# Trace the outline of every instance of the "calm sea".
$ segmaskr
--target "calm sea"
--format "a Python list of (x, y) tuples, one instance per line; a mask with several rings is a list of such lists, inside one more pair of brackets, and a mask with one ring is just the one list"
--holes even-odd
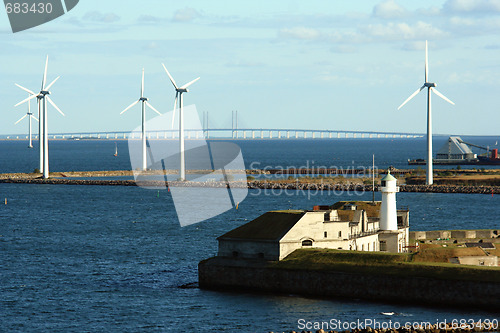
[[(232, 210), (202, 223), (180, 228), (172, 201), (167, 191), (157, 192), (136, 187), (0, 184), (0, 332), (207, 332), (214, 331), (237, 332), (258, 332), (299, 330), (299, 319), (308, 322), (338, 320), (345, 322), (376, 320), (380, 322), (406, 322), (498, 319), (498, 314), (471, 310), (431, 309), (414, 306), (371, 303), (355, 300), (325, 300), (283, 295), (218, 292), (178, 287), (197, 281), (197, 262), (217, 253), (216, 237), (270, 210), (293, 208), (310, 208), (316, 204), (330, 204), (339, 200), (371, 200), (371, 193), (330, 195), (326, 192), (286, 194), (250, 192), (237, 210)], [(239, 141), (248, 167), (253, 161), (272, 166), (301, 165), (310, 161), (348, 167), (354, 164), (371, 166), (371, 154), (375, 152), (378, 166), (404, 166), (407, 158), (422, 157), (425, 151), (425, 140), (359, 140)], [(411, 230), (499, 228), (500, 196), (455, 194), (399, 193), (398, 205), (409, 206)], [(53, 171), (129, 169), (126, 141), (118, 141), (119, 156), (114, 158), (114, 141), (53, 141), (51, 145), (51, 167)], [(0, 172), (29, 171), (37, 167), (37, 149), (24, 149), (25, 142), (0, 141)], [(475, 138), (478, 144), (490, 144), (495, 138)], [(390, 317), (382, 315), (384, 311), (397, 313)]]

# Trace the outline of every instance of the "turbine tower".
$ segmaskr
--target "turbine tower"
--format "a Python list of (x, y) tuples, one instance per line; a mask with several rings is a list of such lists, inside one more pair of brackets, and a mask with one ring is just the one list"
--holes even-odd
[(138, 100), (134, 102), (121, 112), (120, 114), (122, 114), (137, 104), (137, 103), (142, 102), (142, 169), (144, 172), (147, 168), (146, 149), (146, 130), (145, 107), (146, 105), (154, 111), (160, 115), (162, 114), (156, 110), (148, 101), (149, 99), (144, 96), (144, 67), (142, 70), (141, 97)]
[(432, 123), (431, 100), (431, 92), (434, 92), (435, 94), (449, 103), (455, 106), (455, 103), (450, 100), (434, 88), (438, 85), (435, 84), (437, 83), (429, 82), (428, 77), (428, 45), (426, 40), (425, 49), (425, 79), (424, 84), (411, 95), (398, 107), (398, 111), (400, 109), (409, 101), (425, 88), (427, 88), (428, 92), (427, 101), (427, 156), (426, 185), (433, 185), (433, 171), (432, 148)]
[(179, 141), (180, 145), (179, 149), (180, 155), (180, 161), (179, 176), (180, 180), (185, 180), (185, 154), (184, 135), (183, 100), (182, 94), (189, 91), (187, 88), (201, 78), (199, 77), (191, 81), (180, 87), (178, 87), (175, 81), (168, 71), (165, 65), (163, 63), (162, 65), (170, 79), (176, 91), (173, 113), (172, 118), (172, 128), (174, 127), (175, 113), (177, 102), (179, 99)]
[(43, 174), (43, 178), (45, 179), (49, 178), (48, 137), (48, 124), (47, 101), (60, 113), (64, 116), (64, 114), (50, 98), (50, 92), (49, 90), (52, 86), (60, 77), (60, 75), (48, 85), (46, 85), (47, 81), (48, 59), (47, 55), (40, 93), (36, 94), (30, 90), (17, 84), (15, 85), (17, 86), (30, 94), (29, 97), (15, 105), (16, 107), (36, 97), (38, 99), (39, 109), (39, 123), (40, 125), (39, 130), (40, 152), (40, 170)]
[(31, 102), (28, 102), (28, 111), (23, 117), (18, 120), (15, 124), (16, 125), (20, 122), (25, 118), (28, 117), (29, 122), (28, 129), (28, 133), (29, 143), (28, 148), (33, 148), (32, 141), (32, 128), (31, 124), (32, 122), (32, 118), (38, 121), (38, 119), (31, 113), (31, 109), (30, 106)]

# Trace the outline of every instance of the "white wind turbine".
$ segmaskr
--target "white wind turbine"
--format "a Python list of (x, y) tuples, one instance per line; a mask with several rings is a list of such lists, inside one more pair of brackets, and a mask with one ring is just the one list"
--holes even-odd
[(137, 103), (142, 102), (142, 168), (144, 172), (147, 168), (146, 149), (146, 130), (145, 107), (146, 105), (154, 111), (160, 115), (162, 114), (156, 110), (148, 101), (148, 98), (144, 97), (144, 69), (142, 69), (141, 97), (139, 99), (130, 105), (119, 114), (122, 114), (137, 104)]
[(38, 121), (38, 120), (31, 112), (31, 107), (30, 109), (31, 102), (28, 102), (28, 111), (23, 117), (18, 120), (15, 124), (16, 125), (20, 122), (25, 118), (28, 117), (29, 122), (28, 129), (28, 133), (29, 143), (28, 148), (33, 148), (32, 141), (32, 125), (31, 127), (32, 122), (32, 118)]
[(419, 88), (398, 107), (398, 111), (400, 109), (409, 101), (425, 88), (428, 88), (427, 105), (427, 166), (427, 170), (426, 185), (433, 185), (433, 171), (432, 148), (432, 123), (431, 100), (431, 92), (433, 92), (440, 97), (449, 103), (455, 106), (455, 103), (450, 100), (438, 91), (435, 89), (436, 83), (428, 82), (428, 46), (426, 40), (425, 49), (425, 81), (422, 87)]
[(49, 89), (53, 86), (52, 85), (61, 77), (59, 76), (48, 85), (46, 85), (47, 81), (48, 59), (47, 55), (40, 93), (36, 94), (32, 91), (17, 84), (18, 87), (31, 94), (29, 97), (15, 105), (16, 107), (34, 98), (38, 98), (39, 108), (39, 123), (40, 159), (40, 170), (43, 174), (43, 178), (45, 179), (49, 178), (48, 137), (48, 124), (47, 101), (60, 113), (64, 116), (64, 114), (49, 97), (50, 93)]
[(176, 91), (176, 93), (172, 118), (172, 129), (174, 126), (175, 115), (175, 111), (177, 104), (177, 100), (179, 100), (179, 138), (180, 146), (179, 150), (180, 154), (180, 163), (179, 176), (180, 180), (185, 180), (185, 154), (184, 135), (183, 100), (182, 94), (189, 91), (187, 88), (201, 78), (199, 77), (191, 81), (180, 87), (178, 87), (175, 81), (168, 71), (165, 65), (163, 63), (162, 65), (170, 79)]

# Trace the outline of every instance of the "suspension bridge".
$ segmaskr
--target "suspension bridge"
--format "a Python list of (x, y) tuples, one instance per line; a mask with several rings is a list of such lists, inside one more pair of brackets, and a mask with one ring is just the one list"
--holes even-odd
[[(421, 138), (425, 134), (417, 133), (393, 132), (367, 131), (333, 130), (295, 129), (261, 128), (214, 128), (212, 129), (185, 129), (185, 138), (190, 139), (239, 139), (243, 140), (248, 139), (331, 139), (356, 138)], [(49, 134), (49, 139), (138, 139), (142, 136), (140, 132), (120, 131), (111, 131), (107, 132), (88, 132), (66, 133), (53, 133)], [(147, 135), (148, 139), (176, 139), (180, 136), (178, 129), (168, 130), (154, 130), (148, 131)], [(15, 140), (21, 140), (28, 139), (27, 135), (15, 134), (13, 135), (2, 135), (0, 138)], [(33, 135), (33, 138), (37, 139), (38, 135)]]

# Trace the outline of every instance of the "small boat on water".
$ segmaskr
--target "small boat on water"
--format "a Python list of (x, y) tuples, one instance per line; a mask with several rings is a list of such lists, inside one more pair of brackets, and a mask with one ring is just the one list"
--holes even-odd
[(118, 155), (117, 144), (115, 141), (115, 152), (113, 156), (117, 157)]
[(381, 312), (382, 315), (391, 316), (395, 314), (395, 312)]

